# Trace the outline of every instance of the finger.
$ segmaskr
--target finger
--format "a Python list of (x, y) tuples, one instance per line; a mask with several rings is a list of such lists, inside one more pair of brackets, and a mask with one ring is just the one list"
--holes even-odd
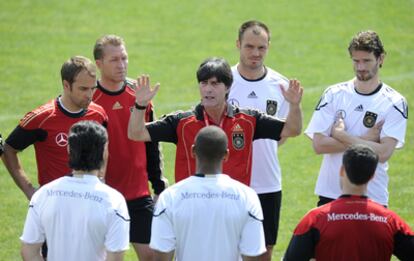
[(160, 83), (156, 83), (153, 89), (153, 92), (156, 93), (157, 93), (160, 87)]

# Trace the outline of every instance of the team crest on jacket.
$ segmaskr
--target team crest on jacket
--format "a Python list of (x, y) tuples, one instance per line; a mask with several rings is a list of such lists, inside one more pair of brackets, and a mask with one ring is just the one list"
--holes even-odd
[(277, 108), (277, 101), (273, 100), (267, 100), (266, 109), (266, 113), (269, 115), (274, 116), (276, 114)]
[(372, 128), (375, 125), (377, 117), (377, 114), (369, 111), (367, 111), (364, 116), (363, 121), (364, 126), (368, 128)]
[(232, 142), (233, 148), (237, 150), (241, 150), (244, 148), (245, 144), (245, 137), (244, 132), (240, 125), (238, 124), (237, 124), (233, 127), (232, 132)]

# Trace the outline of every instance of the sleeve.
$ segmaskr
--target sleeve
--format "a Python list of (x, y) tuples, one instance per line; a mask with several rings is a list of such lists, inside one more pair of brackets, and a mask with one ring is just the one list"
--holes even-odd
[(4, 151), (4, 146), (2, 136), (0, 133), (0, 158), (3, 153)]
[(247, 200), (249, 200), (248, 209), (248, 216), (243, 228), (239, 244), (240, 254), (247, 256), (256, 256), (260, 255), (266, 251), (264, 234), (263, 225), (263, 215), (262, 210), (259, 199), (257, 195), (253, 190), (247, 196)]
[(38, 204), (37, 203), (39, 195), (42, 192), (39, 189), (33, 196), (29, 204), (29, 208), (24, 226), (23, 233), (20, 238), (21, 241), (30, 244), (41, 243), (45, 241), (45, 232), (41, 222)]
[(314, 222), (314, 213), (310, 212), (302, 219), (296, 228), (289, 244), (285, 253), (283, 260), (307, 261), (315, 257), (315, 248), (319, 240), (319, 231), (313, 226)]
[(8, 137), (6, 140), (6, 143), (16, 150), (24, 150), (24, 149), (38, 141), (44, 141), (47, 137), (47, 133), (45, 130), (41, 129), (25, 129), (19, 125), (12, 131), (12, 132)]
[(333, 93), (328, 88), (321, 97), (315, 109), (311, 119), (305, 133), (309, 138), (313, 139), (314, 133), (321, 133), (326, 136), (330, 136), (332, 126), (335, 120), (335, 115), (333, 101)]
[(166, 142), (177, 143), (178, 139), (177, 134), (177, 129), (180, 119), (179, 113), (175, 114), (173, 114), (165, 116), (159, 120), (149, 123), (146, 124), (146, 127), (151, 137), (152, 142), (161, 142), (159, 141)]
[(256, 126), (254, 135), (253, 140), (260, 139), (267, 139), (280, 140), (280, 135), (283, 129), (284, 123), (284, 121), (278, 119), (278, 118), (267, 115), (263, 113), (257, 112), (256, 113)]
[(395, 220), (396, 224), (395, 226), (397, 231), (396, 232), (394, 236), (394, 249), (393, 254), (400, 260), (414, 260), (414, 233), (406, 223), (399, 217), (395, 214), (394, 220)]
[(129, 247), (129, 236), (130, 218), (128, 212), (127, 206), (124, 198), (119, 194), (119, 202), (116, 208), (111, 210), (108, 217), (109, 218), (108, 227), (107, 233), (105, 237), (105, 246), (108, 251), (113, 252), (126, 251)]
[(397, 148), (402, 148), (404, 144), (405, 140), (405, 135), (407, 126), (408, 112), (408, 106), (406, 101), (403, 97), (396, 103), (394, 103), (385, 117), (384, 125), (381, 132), (381, 138), (386, 137), (390, 137), (394, 138), (398, 141), (396, 147)]
[(168, 189), (161, 194), (156, 204), (153, 216), (151, 233), (150, 248), (162, 252), (166, 253), (176, 249), (176, 237), (174, 231), (173, 223), (171, 215), (171, 207), (168, 203), (167, 197), (169, 197)]
[[(148, 178), (152, 185), (153, 190), (155, 194), (159, 195), (165, 188), (165, 183), (163, 179), (162, 172), (163, 167), (162, 160), (162, 156), (160, 148), (158, 142), (145, 142), (146, 150), (147, 168)], [(152, 109), (148, 111), (148, 121), (150, 122), (154, 121), (154, 113)]]

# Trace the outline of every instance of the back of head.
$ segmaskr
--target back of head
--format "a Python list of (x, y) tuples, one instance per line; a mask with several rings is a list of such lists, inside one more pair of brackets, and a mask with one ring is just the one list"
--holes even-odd
[(69, 167), (75, 170), (88, 171), (99, 170), (104, 162), (104, 154), (105, 146), (108, 140), (107, 131), (103, 126), (94, 121), (80, 121), (72, 126), (69, 132), (68, 142), (69, 150)]
[(116, 35), (105, 35), (96, 40), (93, 52), (94, 58), (96, 60), (102, 59), (104, 54), (104, 50), (105, 46), (109, 45), (116, 46), (125, 45), (124, 39)]
[(88, 58), (81, 56), (74, 56), (69, 59), (62, 65), (61, 70), (61, 77), (62, 81), (66, 80), (71, 86), (75, 80), (75, 79), (80, 72), (84, 70), (92, 77), (96, 77), (96, 67)]
[(351, 183), (357, 185), (361, 185), (365, 184), (374, 176), (378, 161), (379, 157), (369, 146), (359, 144), (351, 146), (344, 152), (343, 159), (343, 165), (345, 169), (346, 174)]
[(266, 33), (268, 37), (268, 41), (270, 41), (270, 31), (267, 26), (263, 23), (259, 21), (255, 20), (251, 20), (243, 23), (240, 27), (238, 33), (238, 39), (241, 43), (244, 34), (246, 30), (250, 29), (248, 28), (253, 28), (253, 32), (257, 35), (260, 34), (263, 29)]
[(207, 81), (212, 78), (216, 76), (217, 81), (223, 83), (228, 88), (230, 88), (233, 82), (233, 78), (231, 68), (227, 61), (222, 58), (213, 57), (207, 59), (201, 63), (197, 71), (197, 79), (199, 83), (205, 81)]
[(226, 154), (227, 150), (228, 140), (226, 135), (222, 129), (216, 126), (207, 126), (200, 130), (196, 136), (195, 141), (194, 147), (194, 151), (198, 160), (202, 162), (216, 163), (221, 162)]
[(353, 51), (365, 51), (374, 54), (377, 59), (381, 54), (385, 54), (386, 53), (384, 49), (383, 45), (377, 33), (373, 31), (362, 31), (355, 35), (352, 39), (349, 45), (348, 50), (351, 56)]

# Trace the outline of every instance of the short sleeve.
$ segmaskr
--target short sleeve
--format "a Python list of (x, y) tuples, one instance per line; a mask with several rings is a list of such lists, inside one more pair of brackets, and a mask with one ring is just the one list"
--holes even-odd
[(37, 191), (33, 196), (30, 202), (28, 211), (24, 227), (22, 236), (20, 238), (21, 241), (30, 244), (41, 243), (45, 241), (45, 232), (43, 227), (41, 223), (39, 209), (37, 202), (37, 199), (39, 195), (40, 191)]
[(105, 246), (108, 251), (113, 252), (117, 252), (127, 250), (129, 247), (129, 234), (130, 220), (126, 203), (122, 196), (118, 195), (123, 198), (120, 199), (118, 205), (115, 209), (111, 209), (109, 215), (109, 225), (107, 233), (105, 237)]
[(153, 217), (152, 224), (151, 236), (150, 247), (158, 251), (166, 253), (171, 251), (176, 248), (176, 237), (174, 233), (173, 223), (171, 216), (171, 207), (168, 203), (168, 198), (169, 196), (168, 189), (166, 191), (162, 192), (156, 204)]
[(314, 133), (321, 133), (326, 136), (330, 136), (331, 129), (332, 125), (335, 120), (335, 115), (333, 105), (333, 95), (329, 88), (321, 97), (315, 109), (311, 119), (305, 133), (309, 138), (313, 139)]
[(258, 256), (266, 251), (263, 227), (263, 215), (262, 210), (259, 199), (256, 193), (248, 193), (248, 200), (250, 201), (248, 204), (248, 217), (242, 231), (241, 238), (239, 245), (240, 253), (246, 256)]
[(385, 116), (384, 125), (381, 132), (381, 138), (390, 137), (394, 138), (398, 141), (396, 147), (397, 148), (402, 148), (404, 144), (405, 140), (405, 135), (407, 126), (408, 112), (408, 106), (406, 100), (402, 97), (398, 102), (393, 105)]

